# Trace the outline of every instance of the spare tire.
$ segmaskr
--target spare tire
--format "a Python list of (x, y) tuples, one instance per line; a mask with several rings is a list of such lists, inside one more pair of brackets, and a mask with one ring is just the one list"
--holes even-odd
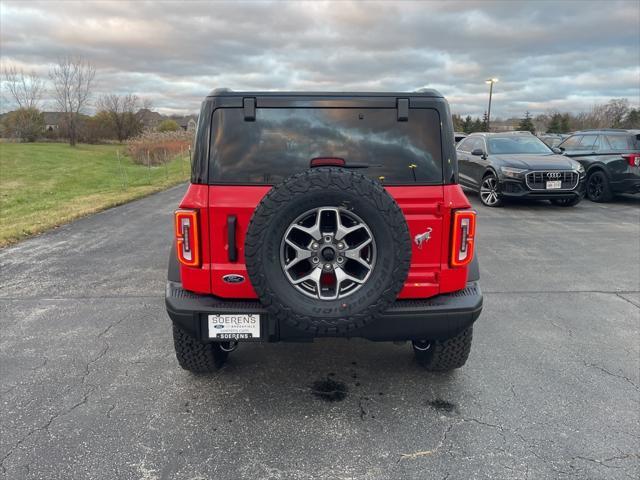
[(343, 168), (319, 167), (290, 177), (270, 190), (254, 212), (245, 237), (245, 260), (250, 280), (261, 302), (274, 317), (306, 332), (321, 335), (342, 334), (363, 326), (379, 317), (396, 298), (403, 286), (408, 273), (411, 257), (410, 236), (404, 215), (395, 201), (382, 186), (361, 174)]

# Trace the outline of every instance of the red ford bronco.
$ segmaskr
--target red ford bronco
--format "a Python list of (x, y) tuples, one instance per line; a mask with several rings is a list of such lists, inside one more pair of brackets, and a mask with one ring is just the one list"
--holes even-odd
[(182, 367), (193, 372), (208, 372), (220, 367), (239, 342), (310, 341), (316, 337), (361, 337), (375, 341), (411, 341), (418, 360), (430, 371), (445, 371), (464, 366), (470, 351), (473, 324), (482, 310), (479, 270), (474, 251), (476, 215), (459, 186), (453, 127), (447, 102), (437, 91), (427, 90), (411, 93), (326, 93), (238, 92), (215, 89), (202, 104), (196, 135), (190, 185), (175, 215), (175, 240), (170, 257), (165, 305), (172, 321), (176, 356)]

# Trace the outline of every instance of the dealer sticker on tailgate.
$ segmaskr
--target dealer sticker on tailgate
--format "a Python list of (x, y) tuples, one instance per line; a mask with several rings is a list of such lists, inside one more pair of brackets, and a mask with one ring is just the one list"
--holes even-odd
[(260, 338), (260, 315), (256, 314), (213, 314), (208, 316), (208, 332), (209, 338), (218, 339), (251, 339)]

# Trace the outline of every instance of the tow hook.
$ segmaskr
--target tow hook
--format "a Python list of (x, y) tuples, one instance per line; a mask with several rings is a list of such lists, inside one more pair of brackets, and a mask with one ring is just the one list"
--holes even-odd
[(220, 348), (221, 350), (229, 353), (232, 352), (237, 349), (238, 345), (238, 341), (235, 340), (231, 342), (224, 342), (220, 343)]

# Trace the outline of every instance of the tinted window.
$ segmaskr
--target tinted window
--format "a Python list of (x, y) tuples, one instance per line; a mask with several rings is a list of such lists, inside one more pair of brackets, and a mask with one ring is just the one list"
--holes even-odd
[(471, 152), (476, 149), (480, 149), (484, 150), (484, 143), (481, 138), (477, 137), (469, 137), (465, 142), (464, 149), (463, 151), (467, 152)]
[(603, 151), (610, 150), (610, 147), (604, 136), (600, 135), (599, 135), (596, 140), (593, 147), (595, 151)]
[(577, 149), (578, 146), (582, 137), (581, 135), (576, 135), (570, 137), (560, 144), (560, 146), (567, 150), (573, 150)]
[(217, 109), (213, 115), (210, 158), (210, 182), (216, 183), (275, 184), (295, 173), (308, 169), (310, 160), (317, 157), (340, 157), (348, 164), (366, 164), (370, 167), (359, 171), (375, 179), (383, 178), (384, 184), (442, 183), (442, 174), (440, 122), (438, 112), (432, 109), (410, 109), (408, 122), (398, 122), (396, 109), (300, 108), (258, 108), (255, 121), (244, 121), (242, 109)]
[(472, 145), (472, 151), (478, 149), (482, 150), (483, 152), (485, 149), (485, 145), (483, 139), (479, 137), (473, 138), (474, 142)]
[(579, 151), (580, 150), (593, 150), (597, 136), (595, 135), (584, 135), (581, 140), (578, 146)]
[(634, 136), (626, 135), (607, 135), (606, 138), (612, 150), (634, 150), (637, 148)]
[(563, 141), (563, 137), (549, 137), (545, 138), (540, 138), (550, 147), (556, 147)]
[(523, 136), (497, 137), (491, 137), (487, 140), (489, 152), (493, 154), (547, 154), (552, 153), (547, 145), (538, 138), (532, 135), (521, 135)]
[(460, 142), (458, 149), (461, 151), (468, 152), (472, 151), (471, 146), (474, 142), (474, 138), (467, 138)]

